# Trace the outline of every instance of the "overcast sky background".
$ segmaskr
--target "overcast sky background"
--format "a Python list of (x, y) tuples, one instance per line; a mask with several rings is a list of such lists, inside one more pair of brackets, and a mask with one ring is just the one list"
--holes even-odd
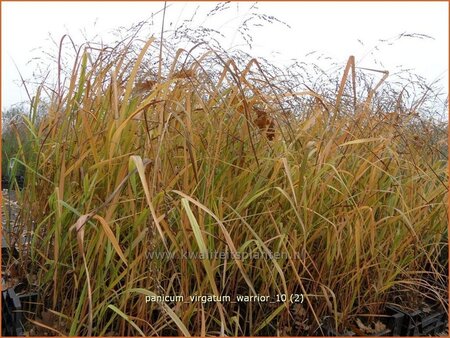
[[(344, 64), (350, 55), (355, 55), (357, 66), (370, 68), (383, 69), (380, 64), (375, 64), (374, 59), (381, 61), (383, 67), (393, 73), (401, 65), (424, 77), (430, 82), (440, 79), (445, 93), (448, 93), (448, 55), (449, 45), (448, 2), (388, 2), (366, 3), (342, 2), (338, 3), (296, 2), (262, 2), (257, 5), (260, 13), (271, 15), (289, 24), (291, 28), (277, 23), (253, 28), (252, 35), (254, 39), (253, 48), (250, 53), (255, 56), (263, 56), (278, 63), (289, 63), (291, 59), (321, 63), (314, 57), (321, 54), (329, 56), (335, 61)], [(107, 43), (111, 31), (120, 26), (127, 26), (149, 18), (164, 7), (164, 2), (2, 2), (2, 110), (16, 103), (27, 100), (15, 63), (25, 79), (31, 78), (34, 70), (30, 60), (43, 50), (36, 49), (43, 46), (47, 52), (57, 52), (49, 37), (59, 41), (62, 35), (68, 33), (77, 44), (84, 41), (83, 34), (89, 38), (98, 35)], [(205, 14), (216, 6), (214, 2), (168, 2), (166, 14), (166, 28), (175, 27), (198, 10), (193, 23), (219, 29), (225, 35), (224, 46), (228, 48), (244, 47), (237, 33), (237, 28), (249, 14), (249, 9), (254, 3), (242, 2), (231, 3), (227, 11), (208, 18)], [(429, 35), (434, 39), (420, 39), (404, 38), (391, 45), (378, 43), (380, 39), (393, 39), (401, 33), (417, 33)], [(154, 17), (154, 33), (159, 35), (161, 15)], [(318, 53), (304, 56), (314, 50)]]

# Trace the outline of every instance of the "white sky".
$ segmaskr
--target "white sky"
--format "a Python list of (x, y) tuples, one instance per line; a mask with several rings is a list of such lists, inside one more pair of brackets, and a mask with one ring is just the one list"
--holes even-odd
[[(448, 93), (448, 21), (448, 2), (375, 2), (369, 3), (339, 2), (263, 2), (258, 4), (259, 12), (274, 16), (290, 25), (290, 29), (280, 24), (273, 24), (254, 28), (252, 35), (254, 39), (254, 47), (250, 54), (264, 56), (278, 62), (287, 62), (294, 57), (302, 61), (309, 60), (321, 64), (313, 58), (321, 52), (344, 65), (349, 55), (355, 55), (357, 66), (380, 69), (380, 65), (373, 62), (374, 57), (382, 62), (384, 68), (394, 73), (398, 65), (410, 68), (430, 81), (441, 78), (445, 93)], [(49, 34), (57, 41), (67, 32), (78, 44), (84, 41), (81, 32), (85, 30), (89, 38), (99, 34), (105, 42), (109, 32), (120, 26), (126, 26), (151, 17), (152, 13), (163, 9), (163, 2), (128, 2), (2, 2), (2, 109), (7, 108), (13, 104), (27, 99), (24, 89), (20, 85), (20, 78), (14, 63), (25, 78), (32, 78), (33, 68), (26, 64), (37, 54), (36, 48), (46, 46), (50, 49)], [(252, 3), (232, 3), (226, 12), (206, 19), (204, 15), (198, 14), (196, 24), (218, 28), (226, 35), (225, 48), (238, 44), (236, 29), (245, 18)], [(166, 17), (166, 29), (171, 22), (174, 27), (186, 18), (191, 17), (197, 7), (205, 13), (213, 8), (216, 3), (208, 2), (169, 2)], [(379, 51), (374, 50), (374, 46), (379, 45), (378, 39), (391, 39), (405, 32), (431, 35), (435, 40), (404, 38), (391, 45), (381, 45)], [(155, 33), (159, 35), (160, 27), (155, 18)], [(315, 50), (320, 52), (306, 58), (306, 54)]]

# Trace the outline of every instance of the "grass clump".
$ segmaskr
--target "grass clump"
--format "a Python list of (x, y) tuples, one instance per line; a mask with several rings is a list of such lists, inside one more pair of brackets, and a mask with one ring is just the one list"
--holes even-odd
[[(23, 251), (23, 270), (37, 277), (43, 307), (55, 315), (55, 332), (62, 335), (286, 335), (319, 334), (327, 317), (339, 331), (349, 327), (359, 315), (382, 315), (384, 306), (398, 297), (429, 298), (446, 304), (445, 260), (440, 254), (447, 242), (447, 173), (446, 128), (420, 118), (420, 105), (408, 105), (398, 97), (372, 88), (363, 98), (356, 86), (354, 60), (350, 59), (341, 82), (333, 94), (324, 95), (312, 89), (296, 92), (253, 59), (243, 64), (213, 49), (178, 50), (167, 67), (150, 59), (162, 60), (153, 38), (143, 42), (137, 53), (132, 38), (113, 48), (86, 46), (78, 50), (66, 87), (60, 78), (47, 103), (45, 116), (36, 123), (26, 116), (28, 156), (17, 155), (27, 169), (25, 190), (17, 193), (22, 207), (21, 222), (33, 232), (32, 246)], [(271, 296), (273, 301), (286, 294), (288, 302), (235, 302), (237, 296)], [(146, 296), (184, 296), (184, 301), (146, 302)], [(231, 301), (205, 302), (188, 300), (190, 296), (230, 297)], [(289, 303), (290, 295), (303, 295), (303, 303)], [(38, 96), (31, 114), (38, 110)]]

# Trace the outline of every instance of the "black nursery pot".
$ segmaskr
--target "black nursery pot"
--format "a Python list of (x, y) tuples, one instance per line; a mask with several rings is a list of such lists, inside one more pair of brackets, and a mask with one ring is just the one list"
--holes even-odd
[(24, 285), (19, 284), (14, 287), (2, 291), (2, 336), (24, 336), (24, 319), (23, 312), (34, 312), (36, 308), (36, 304), (38, 296), (38, 293), (28, 293), (24, 294), (20, 292)]

